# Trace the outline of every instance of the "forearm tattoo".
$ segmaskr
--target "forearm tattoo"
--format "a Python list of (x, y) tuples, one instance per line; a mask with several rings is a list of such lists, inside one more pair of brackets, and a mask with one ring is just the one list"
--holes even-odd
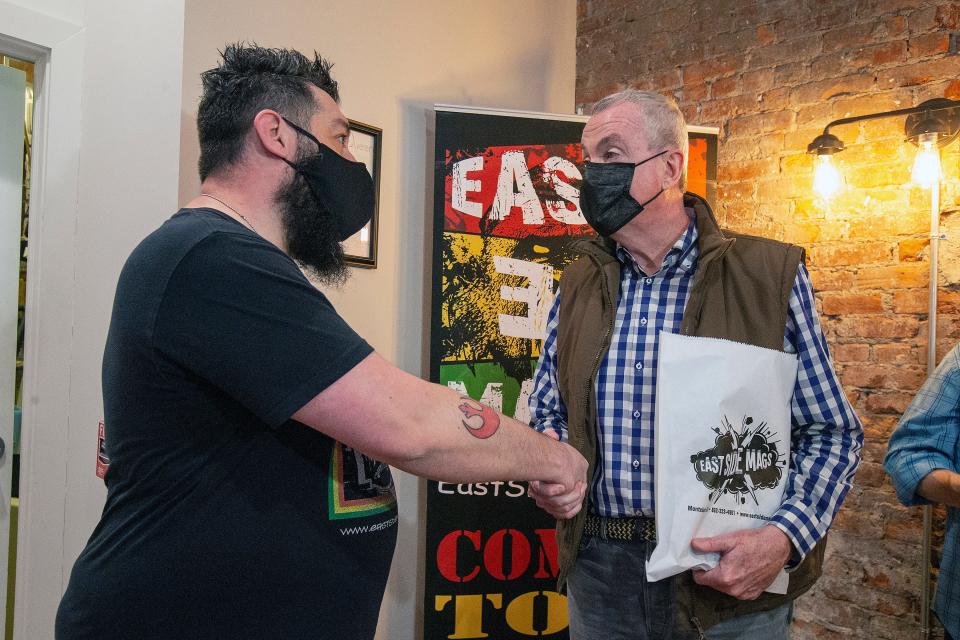
[(492, 409), (466, 396), (461, 396), (462, 401), (458, 408), (464, 416), (462, 423), (469, 433), (478, 439), (485, 439), (491, 437), (498, 429), (500, 425), (500, 419), (498, 413)]

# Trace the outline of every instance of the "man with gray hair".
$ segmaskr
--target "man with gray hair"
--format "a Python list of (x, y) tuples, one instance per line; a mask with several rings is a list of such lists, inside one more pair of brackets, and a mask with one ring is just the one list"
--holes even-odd
[[(684, 117), (673, 101), (654, 93), (629, 90), (599, 100), (582, 134), (586, 163), (581, 199), (584, 216), (601, 237), (582, 243), (582, 257), (565, 270), (548, 324), (531, 398), (533, 427), (572, 444), (589, 460), (591, 484), (583, 498), (545, 483), (531, 483), (531, 494), (540, 506), (560, 519), (583, 506), (577, 517), (558, 522), (560, 588), (568, 587), (571, 639), (728, 639), (786, 639), (794, 600), (819, 577), (826, 533), (851, 484), (862, 445), (862, 428), (836, 377), (820, 325), (802, 248), (721, 230), (706, 200), (684, 191), (688, 142)], [(694, 551), (719, 554), (720, 562), (712, 571), (693, 570), (655, 583), (646, 581), (645, 564), (655, 545), (654, 435), (659, 337), (664, 332), (725, 339), (797, 354), (799, 366), (791, 407), (792, 421), (788, 480), (781, 507), (763, 527), (692, 541)], [(785, 596), (763, 592), (785, 567), (791, 576)]]

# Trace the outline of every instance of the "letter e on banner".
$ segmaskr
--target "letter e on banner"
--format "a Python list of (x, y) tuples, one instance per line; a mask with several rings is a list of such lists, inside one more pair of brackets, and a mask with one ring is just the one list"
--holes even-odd
[(494, 265), (497, 273), (529, 278), (528, 286), (524, 287), (501, 286), (500, 295), (503, 300), (527, 303), (528, 307), (526, 316), (513, 316), (505, 314), (498, 314), (498, 324), (501, 335), (512, 337), (531, 339), (542, 339), (545, 333), (547, 316), (553, 301), (553, 266), (501, 256), (494, 256)]
[(483, 169), (483, 156), (476, 156), (454, 163), (452, 174), (451, 207), (461, 212), (478, 218), (482, 216), (482, 203), (467, 200), (467, 193), (480, 191), (482, 182), (478, 179), (468, 179), (466, 173)]

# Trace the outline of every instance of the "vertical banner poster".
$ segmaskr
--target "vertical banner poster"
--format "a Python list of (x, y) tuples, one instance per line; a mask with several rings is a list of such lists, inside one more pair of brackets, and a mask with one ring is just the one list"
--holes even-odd
[[(579, 202), (583, 163), (580, 136), (587, 117), (437, 106), (434, 171), (434, 227), (430, 378), (524, 423), (530, 420), (528, 403), (547, 318), (563, 269), (578, 257), (573, 241), (593, 233), (583, 217)], [(502, 640), (529, 638), (567, 639), (567, 598), (556, 591), (557, 551), (554, 520), (528, 498), (526, 482), (505, 481), (465, 484), (429, 481), (427, 487), (423, 624), (424, 640), (491, 638)], [(691, 129), (688, 189), (714, 200), (716, 168), (716, 132)]]

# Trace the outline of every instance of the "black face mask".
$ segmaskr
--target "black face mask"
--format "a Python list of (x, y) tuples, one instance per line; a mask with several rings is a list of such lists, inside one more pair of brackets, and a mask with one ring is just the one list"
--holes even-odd
[(318, 147), (318, 153), (293, 163), (285, 160), (306, 182), (313, 196), (321, 206), (332, 218), (341, 242), (358, 232), (371, 220), (375, 205), (375, 197), (373, 181), (364, 163), (349, 161), (322, 143), (309, 132), (285, 118), (287, 123), (299, 133), (313, 141)]
[[(275, 199), (280, 211), (284, 236), (287, 252), (311, 278), (319, 283), (335, 287), (342, 285), (347, 279), (349, 272), (345, 263), (343, 248), (334, 219), (313, 195), (309, 185), (295, 173), (278, 188)], [(298, 154), (299, 158), (308, 154)]]
[(665, 150), (637, 163), (602, 163), (586, 162), (581, 192), (581, 208), (585, 218), (592, 228), (602, 236), (609, 237), (641, 213), (647, 205), (663, 193), (663, 188), (643, 203), (639, 203), (629, 194), (634, 174), (635, 168), (653, 159), (665, 154), (669, 150)]

